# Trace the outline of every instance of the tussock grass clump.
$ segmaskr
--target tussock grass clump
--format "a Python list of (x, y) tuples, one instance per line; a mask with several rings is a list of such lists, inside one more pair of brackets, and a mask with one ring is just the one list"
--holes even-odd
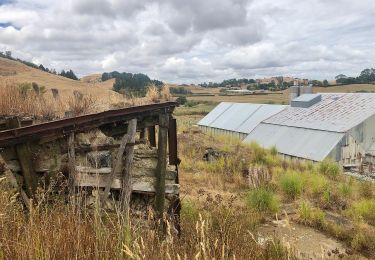
[(308, 175), (308, 183), (307, 188), (310, 192), (314, 196), (322, 194), (328, 188), (329, 184), (329, 183), (328, 179), (324, 175), (316, 173), (313, 173)]
[(172, 95), (171, 95), (169, 86), (165, 85), (163, 85), (160, 91), (160, 95), (163, 100), (168, 101), (172, 99)]
[(259, 187), (249, 192), (246, 198), (246, 203), (250, 208), (254, 209), (259, 212), (266, 213), (275, 213), (278, 211), (279, 207), (279, 202), (277, 198), (273, 192), (268, 188), (264, 187)]
[(302, 194), (304, 187), (304, 180), (302, 174), (302, 173), (292, 171), (288, 171), (285, 175), (281, 176), (279, 180), (279, 184), (281, 189), (288, 199), (293, 200), (297, 198)]
[(68, 106), (68, 110), (76, 116), (81, 115), (87, 114), (93, 111), (96, 104), (96, 99), (95, 99), (90, 95), (84, 95), (79, 92), (75, 92), (74, 95), (69, 97), (67, 102)]
[(303, 201), (300, 205), (298, 212), (299, 221), (304, 224), (307, 225), (311, 226), (320, 227), (319, 228), (323, 226), (325, 222), (325, 216), (323, 211), (318, 208), (316, 208), (312, 207), (310, 203), (306, 201)]
[(353, 193), (353, 189), (350, 183), (340, 183), (338, 186), (338, 190), (341, 196), (342, 196), (346, 199), (350, 199)]
[(348, 210), (349, 216), (350, 216), (354, 219), (359, 220), (363, 220), (369, 223), (370, 224), (375, 226), (375, 199), (363, 199), (361, 200), (353, 203), (352, 207)]
[(340, 166), (336, 163), (330, 160), (325, 160), (319, 164), (318, 171), (322, 174), (323, 174), (332, 179), (337, 179), (341, 172), (341, 170)]
[(146, 94), (146, 98), (152, 102), (154, 102), (155, 103), (160, 101), (160, 94), (156, 86), (154, 85), (150, 85), (147, 90)]
[(251, 148), (252, 153), (251, 162), (257, 164), (268, 164), (267, 155), (268, 154), (267, 150), (262, 147), (257, 143), (255, 142), (251, 142), (249, 145), (250, 150)]

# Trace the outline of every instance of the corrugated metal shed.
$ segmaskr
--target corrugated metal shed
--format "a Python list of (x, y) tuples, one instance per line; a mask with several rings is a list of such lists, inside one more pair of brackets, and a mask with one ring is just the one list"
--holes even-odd
[(231, 131), (234, 132), (247, 134), (251, 132), (259, 123), (273, 115), (283, 110), (287, 106), (278, 105), (256, 104), (238, 103), (234, 103), (222, 102), (200, 121), (199, 120), (198, 125), (202, 126)]
[(244, 133), (249, 133), (256, 127), (264, 120), (280, 112), (286, 108), (286, 106), (282, 105), (260, 105), (258, 109), (247, 118), (240, 126), (236, 128), (236, 131)]
[(245, 144), (254, 141), (265, 148), (270, 148), (275, 145), (278, 151), (278, 152), (284, 154), (296, 157), (303, 158), (315, 161), (323, 161), (327, 156), (344, 136), (344, 133), (339, 133), (308, 129), (284, 126), (261, 123), (244, 139)]
[(221, 115), (230, 107), (234, 104), (233, 103), (227, 102), (222, 102), (218, 105), (211, 111), (202, 119), (199, 121), (198, 125), (206, 126), (210, 126), (211, 123)]
[(371, 93), (322, 93), (322, 100), (308, 108), (289, 107), (279, 113), (264, 121), (266, 123), (272, 124), (305, 128), (323, 130), (337, 132), (345, 132), (364, 121), (369, 117), (375, 114), (375, 94)]

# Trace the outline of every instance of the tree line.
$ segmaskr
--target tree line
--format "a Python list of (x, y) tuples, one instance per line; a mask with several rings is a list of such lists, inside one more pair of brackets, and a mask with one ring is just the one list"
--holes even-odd
[(115, 79), (113, 86), (113, 90), (120, 93), (125, 94), (129, 96), (145, 96), (148, 86), (153, 85), (159, 87), (163, 86), (164, 82), (157, 80), (151, 80), (147, 75), (140, 73), (136, 73), (136, 74), (124, 72), (122, 73), (115, 71), (111, 72), (107, 72), (103, 73), (101, 78), (103, 82), (110, 79)]
[(355, 77), (349, 77), (343, 74), (340, 74), (335, 77), (336, 81), (337, 84), (341, 84), (345, 85), (350, 84), (358, 84), (375, 83), (375, 69), (373, 68), (367, 68), (363, 70), (362, 70), (359, 76)]
[(253, 79), (248, 79), (244, 78), (240, 79), (232, 78), (234, 79), (226, 79), (219, 83), (211, 82), (206, 83), (206, 82), (198, 84), (201, 86), (207, 88), (211, 88), (224, 87), (230, 85), (248, 84), (252, 84), (257, 82)]
[(4, 52), (0, 51), (0, 57), (20, 62), (30, 67), (44, 71), (52, 74), (61, 76), (75, 80), (78, 80), (78, 78), (75, 74), (71, 69), (66, 71), (64, 70), (63, 70), (59, 73), (57, 73), (55, 69), (50, 68), (46, 67), (41, 64), (38, 66), (37, 64), (27, 61), (18, 58), (14, 58), (11, 51), (6, 51)]

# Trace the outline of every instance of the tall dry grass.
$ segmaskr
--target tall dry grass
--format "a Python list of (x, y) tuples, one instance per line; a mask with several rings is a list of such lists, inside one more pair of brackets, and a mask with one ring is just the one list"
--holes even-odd
[(109, 213), (100, 210), (97, 203), (94, 209), (83, 208), (79, 209), (63, 203), (48, 204), (32, 209), (26, 214), (19, 205), (15, 195), (4, 182), (0, 186), (0, 259), (11, 259), (157, 259), (289, 259), (293, 256), (276, 242), (263, 245), (259, 244), (253, 237), (253, 217), (245, 212), (230, 208), (218, 199), (205, 203), (206, 209), (193, 205), (194, 209), (183, 204), (183, 212), (181, 216), (182, 233), (179, 238), (172, 227), (168, 222), (165, 236), (160, 235), (151, 214), (144, 220), (128, 224), (121, 212), (117, 211)]
[(43, 87), (41, 87), (42, 91), (34, 91), (34, 85), (27, 83), (20, 84), (9, 80), (5, 81), (4, 80), (0, 82), (0, 116), (32, 116), (46, 121), (64, 117), (66, 111), (70, 111), (75, 115), (80, 115), (94, 112), (96, 108), (96, 100), (89, 95), (73, 95), (62, 98), (54, 98), (52, 96), (47, 95)]

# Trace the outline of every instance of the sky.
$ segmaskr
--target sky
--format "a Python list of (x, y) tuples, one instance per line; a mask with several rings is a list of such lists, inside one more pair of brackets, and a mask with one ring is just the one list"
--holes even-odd
[(66, 0), (62, 1), (42, 0), (0, 0), (0, 51), (11, 50), (14, 56), (60, 70), (71, 69), (79, 76), (116, 70), (121, 72), (144, 73), (152, 78), (174, 83), (185, 83), (216, 82), (230, 78), (259, 78), (281, 75), (312, 79), (332, 79), (340, 73), (355, 77), (365, 68), (375, 67), (375, 0), (188, 0)]

